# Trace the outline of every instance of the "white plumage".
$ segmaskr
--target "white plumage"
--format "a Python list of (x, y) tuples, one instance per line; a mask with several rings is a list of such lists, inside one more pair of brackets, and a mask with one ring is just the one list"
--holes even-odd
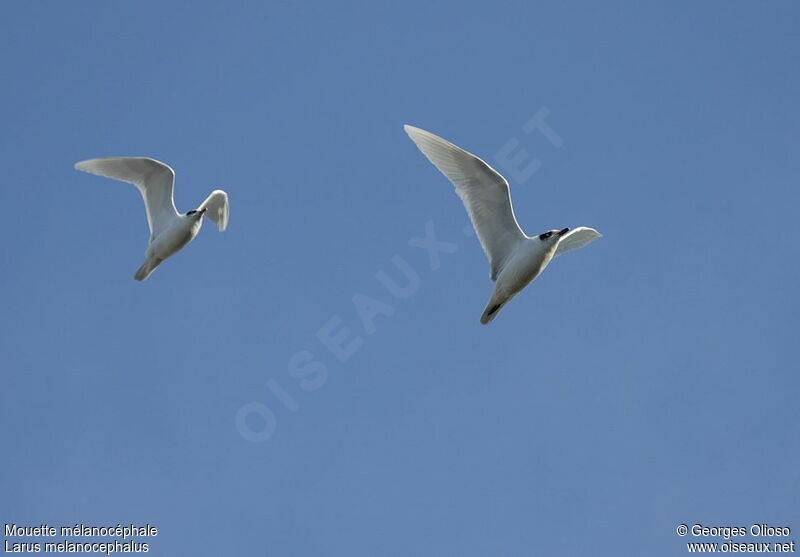
[(487, 324), (496, 316), (501, 307), (541, 273), (554, 256), (579, 248), (599, 238), (601, 234), (592, 228), (580, 227), (570, 232), (568, 228), (550, 231), (533, 237), (526, 236), (516, 220), (510, 198), (509, 186), (505, 178), (478, 157), (431, 133), (407, 124), (404, 129), (420, 150), (453, 184), (466, 209), (490, 264), (490, 278), (496, 282), (494, 291), (481, 318), (481, 323)]
[(159, 264), (191, 242), (196, 236), (200, 229), (204, 215), (211, 219), (222, 232), (227, 228), (229, 213), (228, 195), (222, 190), (214, 190), (197, 209), (183, 214), (179, 213), (175, 207), (173, 195), (175, 173), (169, 166), (152, 158), (138, 157), (113, 157), (84, 160), (75, 164), (75, 168), (82, 171), (127, 182), (135, 185), (143, 197), (150, 233), (150, 237), (145, 256), (145, 261), (135, 274), (136, 280), (145, 280)]

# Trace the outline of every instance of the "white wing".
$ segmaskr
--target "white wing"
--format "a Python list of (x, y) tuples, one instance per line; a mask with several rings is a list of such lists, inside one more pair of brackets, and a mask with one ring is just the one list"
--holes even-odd
[(214, 221), (220, 231), (224, 231), (228, 225), (229, 211), (228, 197), (225, 191), (220, 190), (216, 190), (211, 193), (201, 205), (198, 210), (206, 209), (205, 217), (207, 217)]
[(144, 200), (151, 237), (156, 235), (166, 227), (172, 219), (178, 215), (173, 199), (174, 171), (167, 165), (151, 158), (114, 157), (85, 160), (75, 164), (75, 169), (102, 176), (117, 179), (135, 185), (140, 191)]
[(482, 160), (447, 141), (429, 132), (406, 124), (403, 128), (422, 152), (453, 184), (467, 211), (490, 263), (492, 280), (495, 280), (507, 258), (526, 237), (516, 221), (511, 203), (508, 183), (503, 177)]
[(596, 240), (602, 236), (599, 232), (591, 228), (585, 227), (577, 227), (566, 234), (561, 238), (557, 246), (554, 256), (560, 255), (569, 251), (580, 248)]

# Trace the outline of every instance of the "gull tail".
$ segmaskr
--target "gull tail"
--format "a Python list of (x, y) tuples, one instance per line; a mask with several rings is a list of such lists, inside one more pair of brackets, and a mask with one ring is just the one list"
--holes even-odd
[(135, 280), (142, 281), (148, 278), (149, 276), (155, 269), (163, 260), (156, 258), (148, 258), (139, 268), (134, 276)]
[(480, 319), (481, 324), (487, 324), (493, 320), (499, 312), (502, 307), (507, 303), (510, 298), (504, 298), (493, 295), (486, 307)]

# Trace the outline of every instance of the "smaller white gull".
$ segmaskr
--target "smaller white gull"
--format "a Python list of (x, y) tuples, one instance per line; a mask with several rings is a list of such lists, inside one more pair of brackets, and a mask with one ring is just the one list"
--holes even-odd
[(488, 324), (503, 306), (541, 273), (555, 256), (582, 247), (599, 238), (601, 234), (592, 228), (580, 227), (573, 229), (551, 230), (532, 237), (526, 236), (518, 224), (513, 211), (508, 183), (502, 176), (478, 157), (431, 133), (406, 124), (403, 128), (420, 150), (453, 184), (466, 209), (490, 264), (490, 277), (496, 284), (491, 297), (481, 317), (481, 324)]
[(214, 221), (220, 231), (225, 231), (228, 222), (229, 210), (227, 194), (221, 190), (214, 190), (197, 209), (191, 210), (184, 214), (178, 213), (174, 205), (173, 192), (175, 173), (169, 166), (152, 158), (138, 157), (114, 157), (85, 160), (75, 164), (75, 168), (82, 171), (131, 183), (138, 188), (144, 200), (150, 232), (150, 236), (144, 262), (135, 274), (134, 278), (139, 281), (145, 280), (159, 264), (191, 242), (199, 232), (204, 215)]

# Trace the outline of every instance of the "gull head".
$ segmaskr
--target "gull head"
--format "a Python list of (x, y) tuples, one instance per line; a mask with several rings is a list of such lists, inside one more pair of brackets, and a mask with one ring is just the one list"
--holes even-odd
[(194, 218), (195, 220), (199, 220), (207, 210), (207, 208), (204, 208), (200, 210), (191, 210), (187, 212), (185, 216), (190, 218)]
[(569, 231), (569, 228), (565, 228), (560, 230), (551, 230), (543, 233), (538, 236), (539, 240), (543, 242), (550, 243), (555, 243), (564, 235)]

